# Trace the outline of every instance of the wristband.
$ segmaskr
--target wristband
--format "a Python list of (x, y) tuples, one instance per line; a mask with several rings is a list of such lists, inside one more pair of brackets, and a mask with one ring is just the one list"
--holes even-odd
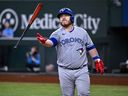
[(97, 60), (95, 59), (100, 59), (100, 57), (98, 56), (96, 56), (92, 58), (95, 62)]

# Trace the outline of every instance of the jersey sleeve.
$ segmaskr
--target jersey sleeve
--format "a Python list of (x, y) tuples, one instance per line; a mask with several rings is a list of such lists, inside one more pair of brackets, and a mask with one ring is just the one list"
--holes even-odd
[(49, 39), (53, 42), (53, 46), (56, 46), (58, 44), (59, 38), (59, 34), (58, 36), (57, 32), (53, 32), (50, 36)]
[(91, 50), (91, 49), (95, 48), (95, 46), (92, 40), (87, 32), (86, 31), (85, 40), (86, 41), (85, 44), (87, 51)]

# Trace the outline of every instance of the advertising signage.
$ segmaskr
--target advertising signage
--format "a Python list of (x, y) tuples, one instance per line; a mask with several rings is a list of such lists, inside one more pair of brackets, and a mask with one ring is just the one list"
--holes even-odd
[[(83, 27), (86, 31), (87, 30), (90, 35), (98, 37), (105, 37), (107, 33), (107, 5), (106, 0), (79, 0), (79, 2), (78, 4), (78, 0), (70, 0), (70, 2), (68, 2), (65, 0), (42, 0), (41, 2), (43, 5), (43, 7), (39, 15), (33, 23), (26, 35), (28, 37), (34, 37), (36, 32), (41, 32), (44, 34), (48, 35), (55, 30), (60, 27), (59, 21), (56, 15), (58, 15), (57, 14), (59, 10), (60, 9), (64, 7), (68, 7), (72, 9), (74, 12), (75, 13), (74, 18), (74, 24), (77, 26)], [(15, 33), (15, 35), (16, 37), (21, 35), (21, 34), (26, 27), (30, 18), (31, 18), (33, 12), (37, 5), (38, 5), (39, 1), (16, 1), (12, 0), (14, 1), (0, 1), (0, 28), (2, 29), (3, 26), (2, 26), (5, 21), (6, 20), (8, 19)]]

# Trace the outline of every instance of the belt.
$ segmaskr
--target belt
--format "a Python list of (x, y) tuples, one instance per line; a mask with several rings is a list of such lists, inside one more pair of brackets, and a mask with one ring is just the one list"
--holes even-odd
[(58, 65), (60, 67), (66, 69), (72, 70), (76, 70), (81, 69), (87, 65), (80, 66), (82, 67), (74, 68), (68, 68), (64, 66)]

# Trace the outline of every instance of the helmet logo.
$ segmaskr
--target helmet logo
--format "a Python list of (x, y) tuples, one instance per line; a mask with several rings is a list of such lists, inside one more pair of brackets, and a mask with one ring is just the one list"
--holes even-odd
[(65, 10), (73, 12), (72, 11), (72, 10), (68, 8), (63, 8), (58, 12), (62, 12), (65, 11)]

